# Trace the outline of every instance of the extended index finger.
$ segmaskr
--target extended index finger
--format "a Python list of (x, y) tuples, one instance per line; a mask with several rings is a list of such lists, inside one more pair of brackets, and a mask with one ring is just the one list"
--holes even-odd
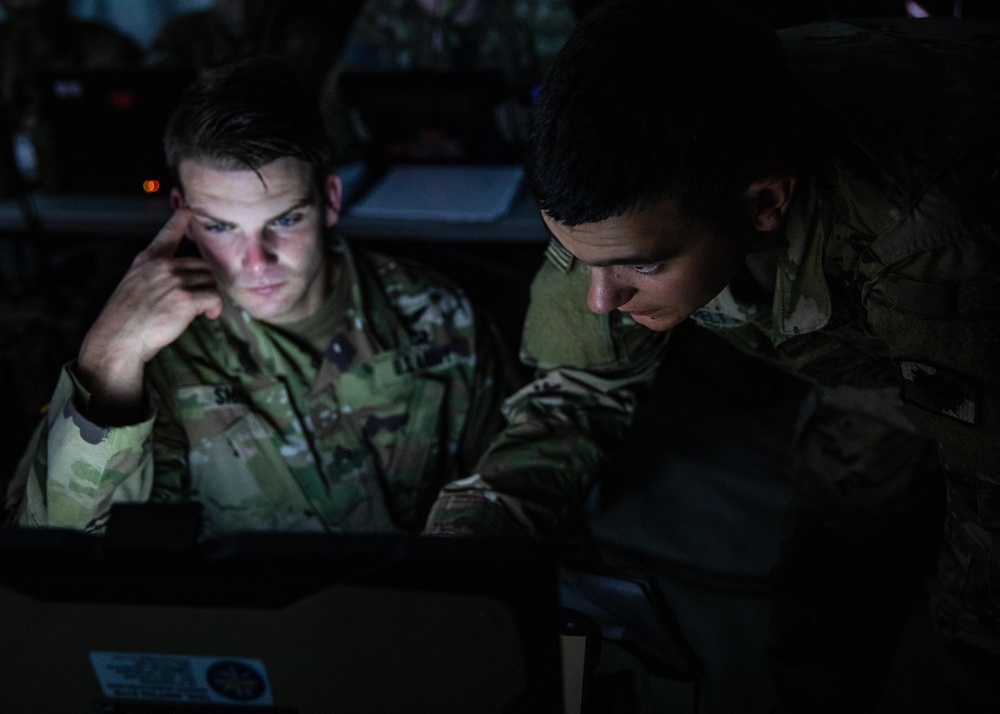
[(143, 252), (145, 258), (168, 257), (175, 255), (178, 247), (186, 232), (193, 214), (190, 208), (182, 206), (176, 209), (170, 218), (164, 225)]

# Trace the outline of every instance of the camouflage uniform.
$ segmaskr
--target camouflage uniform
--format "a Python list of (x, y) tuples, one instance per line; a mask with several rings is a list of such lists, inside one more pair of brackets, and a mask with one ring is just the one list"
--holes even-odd
[(526, 533), (543, 540), (559, 541), (577, 536), (580, 528), (580, 505), (587, 496), (609, 448), (622, 437), (636, 405), (636, 388), (651, 385), (668, 335), (645, 330), (625, 315), (598, 316), (585, 311), (586, 279), (585, 269), (555, 244), (547, 251), (553, 261), (544, 263), (533, 284), (521, 355), (522, 362), (538, 369), (538, 378), (509, 398), (502, 406), (508, 425), (494, 441), (470, 478), (447, 485), (435, 507), (459, 512), (464, 508), (471, 514), (479, 512), (483, 501), (494, 505), (492, 522), (495, 532), (510, 535)]
[[(866, 32), (864, 24), (833, 23), (782, 32), (811, 126), (812, 172), (800, 179), (782, 244), (747, 259), (748, 270), (691, 318), (741, 348), (817, 385), (803, 412), (797, 441), (798, 481), (776, 576), (772, 651), (784, 705), (795, 711), (862, 711), (874, 706), (900, 631), (944, 535), (933, 607), (935, 624), (957, 654), (1000, 664), (1000, 177), (1000, 43), (979, 25), (921, 19)], [(475, 489), (508, 506), (509, 524), (543, 534), (559, 531), (590, 489), (608, 444), (628, 425), (637, 394), (650, 382), (667, 337), (635, 326), (623, 316), (586, 314), (587, 269), (554, 244), (533, 288), (521, 357), (541, 367), (537, 378), (504, 405), (511, 424), (484, 456), (464, 495)]]
[(439, 509), (433, 523), (426, 525), (428, 512), (443, 484), (464, 476), (500, 425), (499, 402), (512, 391), (514, 375), (496, 334), (458, 290), (421, 268), (374, 254), (353, 255), (344, 242), (335, 243), (341, 277), (332, 278), (331, 293), (320, 314), (306, 321), (325, 320), (334, 330), (325, 350), (308, 344), (317, 324), (286, 331), (254, 320), (230, 303), (216, 322), (200, 316), (178, 340), (160, 352), (147, 368), (148, 419), (136, 425), (107, 429), (84, 418), (88, 396), (69, 368), (64, 370), (48, 412), (30, 445), (18, 479), (27, 492), (15, 517), (21, 524), (102, 530), (112, 502), (196, 500), (204, 505), (207, 535), (247, 529), (354, 531), (467, 532), (476, 528), (473, 520), (454, 527), (449, 509)]

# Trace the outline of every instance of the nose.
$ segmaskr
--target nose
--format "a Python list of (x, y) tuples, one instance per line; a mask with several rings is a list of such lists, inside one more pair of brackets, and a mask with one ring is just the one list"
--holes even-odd
[(634, 295), (637, 290), (618, 278), (614, 267), (593, 267), (591, 273), (587, 301), (589, 309), (595, 313), (601, 314), (610, 312), (627, 303)]
[(252, 274), (261, 274), (270, 266), (277, 262), (277, 255), (269, 244), (266, 236), (259, 233), (248, 236), (243, 261), (244, 270)]

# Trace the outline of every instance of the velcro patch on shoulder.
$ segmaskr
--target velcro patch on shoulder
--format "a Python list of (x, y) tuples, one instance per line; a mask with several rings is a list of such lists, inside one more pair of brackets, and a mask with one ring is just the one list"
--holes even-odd
[(900, 373), (901, 382), (900, 395), (903, 400), (932, 413), (948, 417), (972, 426), (976, 426), (978, 415), (978, 386), (974, 381), (936, 366), (911, 360), (902, 359), (897, 362)]
[(554, 239), (550, 239), (545, 254), (547, 259), (551, 262), (563, 273), (568, 273), (572, 268), (575, 259), (573, 255)]

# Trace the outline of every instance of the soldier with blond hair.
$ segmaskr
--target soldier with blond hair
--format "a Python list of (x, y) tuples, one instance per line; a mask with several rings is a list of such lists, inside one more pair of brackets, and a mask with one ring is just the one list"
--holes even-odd
[(491, 530), (468, 501), (433, 508), (443, 485), (466, 476), (502, 422), (498, 406), (516, 379), (497, 332), (457, 287), (422, 265), (355, 249), (335, 231), (342, 205), (341, 180), (330, 168), (331, 151), (315, 101), (287, 64), (261, 57), (207, 72), (188, 89), (168, 124), (164, 147), (177, 182), (170, 194), (173, 216), (135, 260), (85, 336), (77, 358), (63, 370), (50, 405), (15, 476), (9, 498), (12, 518), (22, 525), (103, 530), (113, 503), (128, 501), (195, 501), (203, 504), (206, 536), (244, 530), (277, 530), (472, 533)]

